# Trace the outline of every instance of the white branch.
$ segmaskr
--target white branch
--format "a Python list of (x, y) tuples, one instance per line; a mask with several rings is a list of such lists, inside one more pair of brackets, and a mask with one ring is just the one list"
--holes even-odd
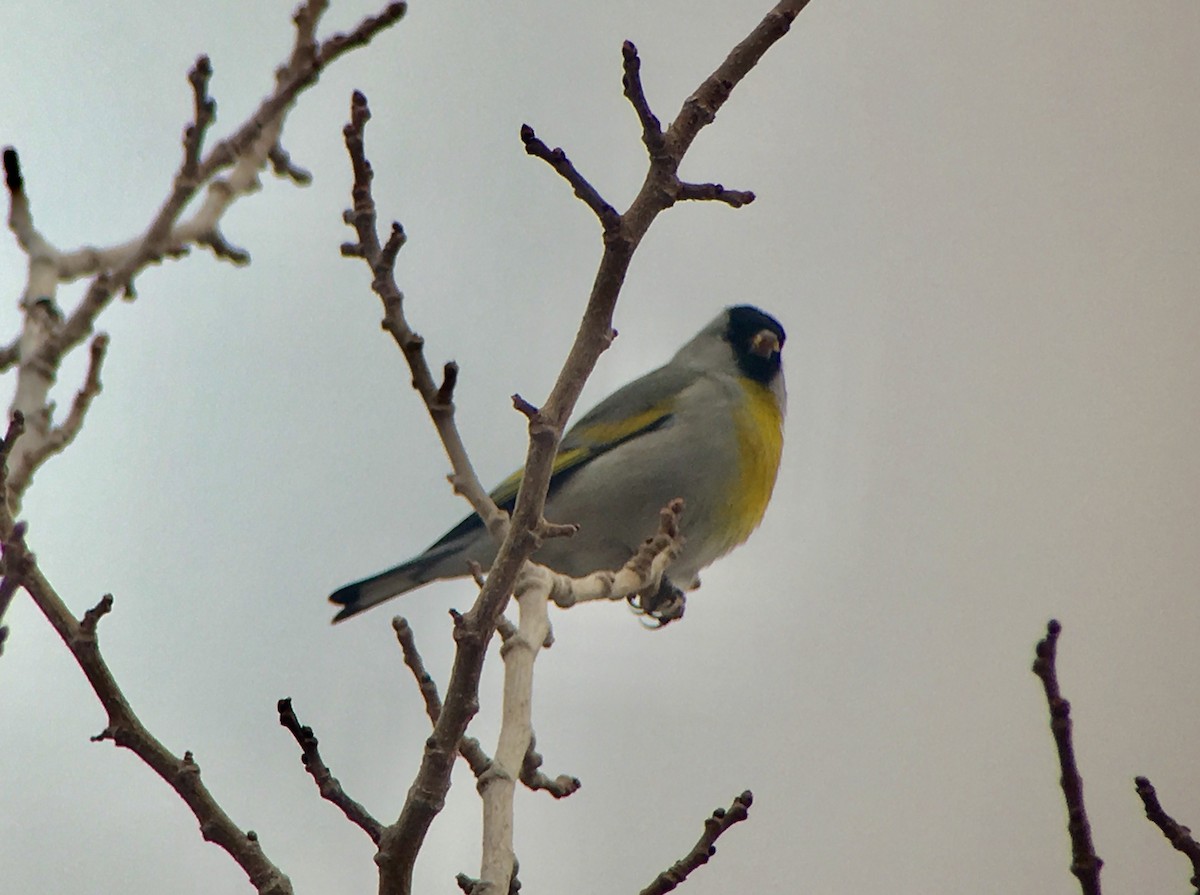
[(477, 784), (483, 801), (483, 831), (481, 877), (475, 892), (507, 893), (513, 870), (513, 796), (521, 768), (532, 741), (532, 707), (533, 667), (539, 650), (553, 642), (547, 604), (551, 600), (563, 607), (598, 599), (621, 600), (656, 590), (668, 565), (677, 556), (684, 543), (677, 524), (684, 503), (677, 499), (661, 511), (659, 529), (619, 571), (599, 571), (576, 580), (531, 562), (526, 562), (513, 591), (520, 619), (516, 631), (505, 638), (501, 650), (505, 670), (504, 679), (502, 722), (495, 756)]

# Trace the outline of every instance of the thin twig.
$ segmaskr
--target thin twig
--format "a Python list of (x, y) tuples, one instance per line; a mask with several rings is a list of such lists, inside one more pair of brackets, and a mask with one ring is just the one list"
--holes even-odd
[(1056, 669), (1057, 643), (1062, 627), (1056, 619), (1047, 624), (1047, 636), (1037, 644), (1035, 660), (1032, 669), (1043, 683), (1050, 716), (1050, 726), (1056, 745), (1061, 772), (1061, 784), (1068, 813), (1068, 827), (1072, 848), (1071, 872), (1079, 879), (1083, 895), (1101, 895), (1100, 872), (1103, 862), (1095, 852), (1089, 822), (1084, 803), (1082, 779), (1078, 770), (1073, 746), (1069, 702), (1061, 695)]
[(109, 337), (104, 332), (95, 336), (91, 342), (89, 363), (84, 382), (74, 397), (71, 408), (63, 423), (51, 429), (22, 457), (6, 483), (13, 493), (20, 494), (26, 490), (34, 473), (48, 458), (64, 451), (79, 434), (93, 401), (103, 391), (100, 376), (109, 343)]
[(754, 201), (756, 197), (752, 191), (743, 191), (727, 189), (723, 185), (714, 183), (681, 183), (678, 197), (682, 200), (705, 201), (716, 201), (725, 203), (734, 208), (739, 208)]
[[(65, 443), (76, 433), (96, 392), (107, 338), (94, 338), (88, 374), (65, 423), (52, 430), (49, 394), (65, 355), (93, 334), (97, 318), (120, 290), (131, 291), (136, 278), (148, 264), (183, 253), (188, 244), (217, 233), (216, 223), (235, 199), (256, 189), (258, 173), (278, 143), (284, 119), (298, 97), (336, 57), (365, 42), (401, 17), (405, 5), (392, 2), (380, 15), (365, 18), (352, 32), (315, 44), (315, 26), (328, 0), (307, 0), (297, 18), (296, 38), (289, 60), (277, 71), (275, 88), (234, 133), (203, 154), (204, 137), (216, 111), (207, 91), (208, 61), (202, 56), (190, 76), (195, 112), (183, 139), (182, 157), (165, 200), (141, 234), (123, 244), (103, 249), (87, 247), (67, 254), (56, 249), (36, 228), (16, 152), (6, 148), (3, 159), (10, 204), (8, 226), (29, 258), (29, 278), (22, 304), (26, 322), (19, 341), (0, 352), (0, 367), (20, 363), (13, 410), (22, 414), (28, 427), (18, 442), (4, 445), (18, 483), (29, 481), (36, 465), (20, 466), (56, 438)], [(96, 738), (131, 750), (177, 793), (196, 817), (203, 837), (224, 849), (242, 868), (260, 895), (292, 895), (288, 878), (265, 855), (255, 834), (236, 826), (201, 781), (199, 769), (189, 751), (179, 759), (145, 728), (130, 706), (98, 649), (97, 630), (100, 619), (113, 608), (110, 595), (77, 620), (32, 559), (20, 582), (73, 655), (107, 714), (107, 725)], [(65, 318), (54, 302), (58, 285), (85, 276), (95, 277), (78, 305)], [(10, 540), (16, 530), (13, 515), (20, 494), (9, 482), (0, 505), (0, 538)], [(199, 207), (188, 220), (180, 218), (195, 198)]]
[(624, 94), (636, 112), (643, 129), (643, 142), (652, 159), (664, 153), (665, 147), (661, 123), (650, 108), (641, 80), (641, 62), (635, 45), (628, 40), (622, 45)]
[(2, 624), (6, 612), (17, 590), (22, 586), (31, 565), (31, 559), (25, 543), (26, 526), (24, 522), (18, 522), (13, 526), (10, 534), (0, 545), (0, 571), (3, 575), (0, 585), (0, 654), (2, 654), (4, 645), (8, 635), (8, 627)]
[(321, 796), (339, 808), (350, 821), (362, 829), (377, 845), (383, 826), (358, 802), (349, 796), (321, 758), (318, 747), (318, 741), (311, 727), (302, 725), (295, 713), (290, 697), (278, 700), (277, 708), (281, 725), (291, 733), (301, 749), (302, 763), (317, 785)]
[[(405, 618), (395, 617), (392, 623), (394, 631), (402, 650), (404, 661), (416, 680), (426, 707), (426, 712), (432, 724), (436, 725), (442, 711), (442, 705), (436, 684), (427, 670), (416, 646), (414, 633)], [(492, 761), (476, 738), (464, 735), (460, 738), (458, 752), (466, 762), (477, 779), (485, 772)]]
[(560, 775), (552, 779), (540, 770), (544, 760), (542, 755), (536, 749), (536, 737), (531, 734), (528, 748), (520, 770), (520, 780), (531, 791), (545, 791), (557, 800), (566, 797), (578, 791), (582, 784), (578, 777), (567, 775)]
[[(411, 627), (403, 617), (396, 617), (391, 621), (406, 664), (416, 681), (426, 707), (426, 712), (432, 723), (436, 724), (443, 708), (436, 684), (427, 670), (416, 646), (414, 634)], [(568, 796), (580, 788), (581, 783), (577, 778), (567, 775), (561, 775), (552, 779), (539, 770), (544, 758), (535, 750), (535, 744), (532, 738), (521, 769), (521, 781), (532, 791), (545, 791), (557, 799)], [(460, 741), (459, 753), (466, 762), (477, 779), (487, 770), (492, 761), (476, 738), (464, 735)]]
[(1140, 776), (1135, 778), (1136, 790), (1143, 803), (1147, 818), (1157, 826), (1175, 849), (1188, 857), (1191, 861), (1193, 873), (1190, 881), (1200, 894), (1200, 845), (1192, 835), (1189, 828), (1180, 824), (1164, 811), (1160, 803), (1156, 792), (1148, 778)]
[(734, 825), (747, 819), (753, 799), (752, 793), (748, 790), (735, 798), (728, 810), (717, 808), (705, 822), (703, 833), (691, 851), (682, 859), (663, 872), (647, 887), (639, 895), (663, 895), (679, 886), (696, 869), (706, 863), (716, 853), (715, 844), (718, 838)]
[(552, 149), (537, 137), (531, 125), (523, 124), (520, 129), (520, 137), (527, 153), (546, 162), (572, 186), (576, 196), (593, 210), (606, 233), (619, 227), (620, 215), (609, 203), (602, 198), (594, 186), (580, 173), (561, 148)]
[(457, 428), (451, 397), (458, 375), (457, 365), (444, 367), (442, 384), (436, 383), (424, 354), (424, 339), (412, 330), (404, 314), (404, 297), (395, 279), (395, 260), (405, 241), (403, 227), (394, 222), (387, 242), (381, 245), (377, 229), (377, 214), (372, 192), (373, 169), (365, 153), (364, 132), (371, 115), (366, 96), (356, 90), (352, 95), (350, 122), (343, 131), (354, 174), (352, 193), (353, 208), (343, 214), (344, 221), (355, 229), (359, 241), (342, 245), (342, 255), (349, 257), (361, 257), (372, 269), (372, 289), (381, 300), (384, 310), (383, 328), (389, 332), (404, 355), (412, 375), (412, 384), (423, 400), (452, 466), (455, 490), (466, 498), (494, 536), (502, 536), (508, 525), (508, 515), (500, 510), (479, 481)]

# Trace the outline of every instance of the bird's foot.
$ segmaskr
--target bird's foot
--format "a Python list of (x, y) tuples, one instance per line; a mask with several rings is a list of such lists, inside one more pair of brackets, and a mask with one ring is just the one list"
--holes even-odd
[(630, 596), (628, 602), (636, 614), (643, 617), (643, 623), (646, 627), (657, 629), (683, 617), (686, 601), (686, 596), (683, 591), (664, 576), (657, 587), (653, 590)]

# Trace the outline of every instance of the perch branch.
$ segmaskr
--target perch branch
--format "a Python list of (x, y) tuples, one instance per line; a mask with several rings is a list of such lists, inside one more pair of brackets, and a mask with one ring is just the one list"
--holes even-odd
[(378, 843), (382, 827), (361, 804), (349, 796), (321, 758), (318, 748), (318, 741), (311, 727), (302, 725), (293, 709), (290, 697), (278, 701), (277, 708), (281, 725), (291, 733), (301, 749), (302, 763), (315, 782), (322, 797), (339, 808), (350, 821), (364, 830), (374, 843)]
[(691, 873), (704, 864), (715, 854), (715, 843), (730, 827), (748, 818), (748, 812), (753, 800), (752, 793), (748, 790), (735, 798), (728, 810), (718, 808), (705, 821), (703, 833), (691, 851), (682, 859), (660, 874), (640, 895), (664, 895), (683, 883)]
[(1155, 790), (1147, 777), (1135, 777), (1136, 790), (1143, 803), (1147, 818), (1157, 826), (1175, 849), (1188, 857), (1191, 861), (1193, 873), (1190, 881), (1200, 894), (1200, 845), (1191, 834), (1190, 829), (1178, 823), (1162, 808)]
[[(423, 698), (430, 721), (435, 724), (441, 712), (441, 701), (436, 684), (429, 674), (417, 649), (413, 632), (406, 619), (397, 616), (392, 622), (406, 665), (413, 674)], [(580, 780), (564, 774), (552, 779), (540, 771), (544, 758), (536, 752), (532, 739), (522, 764), (520, 780), (532, 791), (544, 790), (557, 799), (570, 795), (581, 786)], [(460, 742), (459, 753), (464, 759), (477, 779), (487, 770), (492, 760), (486, 753), (476, 738), (464, 735)]]
[(1084, 803), (1082, 780), (1078, 770), (1073, 746), (1069, 703), (1061, 694), (1056, 669), (1057, 643), (1062, 627), (1056, 619), (1047, 624), (1047, 636), (1037, 644), (1033, 671), (1043, 683), (1050, 716), (1050, 725), (1057, 749), (1061, 773), (1061, 784), (1068, 812), (1068, 827), (1072, 848), (1071, 871), (1079, 881), (1083, 895), (1100, 895), (1100, 872), (1103, 862), (1096, 853), (1092, 841), (1090, 826)]
[[(678, 166), (695, 136), (709, 122), (737, 84), (769, 48), (784, 35), (809, 0), (781, 0), (684, 104), (665, 134), (662, 158), (652, 158), (643, 185), (630, 207), (610, 224), (603, 219), (607, 214), (600, 205), (604, 231), (604, 250), (576, 338), (547, 400), (529, 421), (530, 442), (516, 505), (487, 579), (472, 609), (455, 623), (456, 653), (444, 705), (399, 818), (382, 834), (378, 856), (381, 895), (410, 893), (413, 863), (432, 821), (444, 803), (458, 745), (478, 705), (478, 687), (485, 651), (528, 557), (536, 549), (552, 466), (567, 420), (597, 359), (613, 340), (612, 313), (633, 255), (656, 215), (674, 203), (679, 191)], [(355, 209), (345, 217), (359, 232), (359, 242), (342, 248), (346, 254), (368, 257), (370, 241), (374, 239), (374, 203), (362, 201), (372, 176), (365, 158), (356, 159), (355, 139), (361, 141), (366, 102), (356, 94), (346, 138), (355, 172)], [(497, 877), (483, 880), (494, 891), (508, 891), (512, 864)], [(407, 358), (421, 345), (396, 337)], [(494, 535), (505, 529), (488, 514), (480, 513)], [(398, 288), (383, 300), (400, 303)], [(527, 738), (517, 756), (524, 756)], [(557, 164), (554, 152), (547, 161)]]

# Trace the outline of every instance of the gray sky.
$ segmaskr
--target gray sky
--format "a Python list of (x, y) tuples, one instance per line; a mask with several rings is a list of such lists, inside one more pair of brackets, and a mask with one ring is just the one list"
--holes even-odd
[[(788, 441), (774, 504), (749, 544), (708, 571), (681, 624), (649, 634), (619, 605), (553, 612), (557, 644), (538, 660), (534, 723), (549, 772), (580, 775), (585, 787), (563, 803), (520, 792), (516, 839), (525, 891), (636, 892), (691, 846), (707, 813), (747, 787), (756, 793), (750, 822), (730, 833), (687, 891), (1075, 892), (1044, 700), (1028, 663), (1049, 616), (1064, 621), (1061, 662), (1105, 883), (1112, 892), (1184, 890), (1189, 868), (1142, 816), (1131, 777), (1147, 773), (1179, 820), (1200, 827), (1199, 708), (1193, 682), (1200, 621), (1200, 303), (1199, 4), (847, 2), (816, 0), (697, 141), (683, 173), (759, 193), (752, 207), (680, 206), (663, 215), (640, 250), (616, 316), (621, 335), (585, 392), (584, 406), (660, 362), (726, 303), (759, 303), (787, 326)], [(199, 255), (146, 273), (137, 303), (115, 306), (102, 322), (112, 337), (104, 388), (76, 445), (40, 473), (23, 512), (42, 568), (78, 612), (111, 590), (117, 611), (102, 624), (103, 650), (145, 722), (175, 751), (193, 750), (212, 791), (304, 892), (374, 891), (371, 843), (318, 796), (273, 708), (289, 695), (346, 788), (386, 821), (397, 814), (428, 728), (388, 625), (394, 611), (409, 616), (432, 671), (444, 682), (451, 657), (447, 610), (472, 600), (469, 583), (437, 584), (334, 630), (325, 594), (420, 550), (466, 511), (443, 482), (448, 467), (380, 319), (364, 266), (338, 257), (350, 179), (340, 136), (352, 87), (368, 92), (375, 116), (367, 135), (382, 212), (409, 230), (398, 273), (432, 361), (460, 361), (460, 424), (485, 481), (498, 481), (521, 461), (524, 429), (507, 396), (544, 397), (576, 326), (599, 254), (598, 226), (565, 185), (519, 146), (522, 121), (569, 154), (612, 203), (626, 205), (645, 170), (635, 117), (620, 94), (620, 40), (639, 45), (650, 102), (665, 119), (770, 5), (705, 1), (569, 3), (418, 4), (395, 30), (330, 70), (289, 121), (284, 143), (317, 180), (303, 191), (273, 180), (224, 219), (225, 234), (255, 257), (244, 270)], [(184, 74), (199, 51), (212, 55), (220, 134), (258, 102), (291, 39), (288, 3), (8, 4), (0, 66), (0, 142), (19, 148), (38, 225), (62, 247), (122, 241), (140, 230), (165, 193), (191, 103)], [(87, 740), (105, 725), (99, 706), (47, 623), (20, 597), (0, 667), (0, 865), (13, 892), (249, 892), (240, 870), (200, 837), (182, 802), (131, 755)], [(478, 801), (464, 766), (417, 870), (422, 891), (454, 891), (453, 873), (478, 869)], [(15, 333), (24, 260), (9, 237), (0, 241), (0, 332)], [(474, 734), (494, 740), (500, 679), (493, 661)], [(327, 24), (346, 27), (370, 6), (336, 2)], [(77, 387), (82, 358), (61, 377), (61, 406)]]

